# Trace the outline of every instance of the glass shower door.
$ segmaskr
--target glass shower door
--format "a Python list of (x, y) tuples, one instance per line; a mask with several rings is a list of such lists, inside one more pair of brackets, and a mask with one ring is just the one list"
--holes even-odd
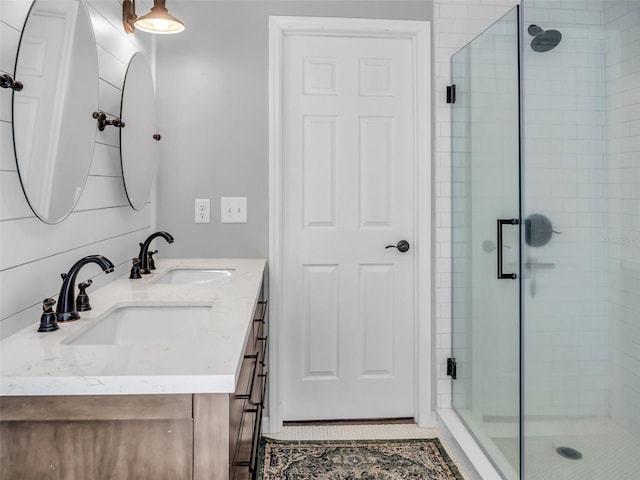
[(499, 470), (509, 479), (519, 478), (520, 457), (520, 184), (518, 26), (518, 10), (517, 6), (452, 57), (452, 75), (455, 88), (455, 101), (452, 106), (452, 319), (452, 348), (455, 361), (455, 377), (452, 381), (453, 407)]

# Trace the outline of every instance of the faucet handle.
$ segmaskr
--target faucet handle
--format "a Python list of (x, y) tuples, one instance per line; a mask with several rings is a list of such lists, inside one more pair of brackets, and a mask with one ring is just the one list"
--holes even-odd
[(92, 284), (92, 280), (90, 279), (85, 282), (78, 284), (79, 293), (76, 299), (76, 311), (88, 311), (92, 309), (90, 304), (89, 297), (86, 293), (86, 289)]
[(53, 308), (51, 307), (56, 304), (56, 300), (52, 298), (47, 298), (43, 300), (43, 312), (46, 313), (53, 313)]
[(149, 251), (148, 254), (148, 258), (149, 268), (150, 270), (154, 270), (156, 269), (155, 264), (153, 257), (153, 255), (157, 254), (158, 252), (158, 250), (153, 250), (155, 251)]
[(47, 298), (43, 300), (43, 312), (41, 318), (40, 325), (37, 331), (40, 332), (49, 332), (54, 331), (59, 329), (59, 326), (57, 322), (57, 314), (53, 310), (53, 305), (57, 302), (52, 298)]
[(132, 267), (131, 269), (129, 278), (132, 279), (138, 279), (142, 278), (142, 276), (140, 270), (140, 260), (137, 256), (132, 259)]

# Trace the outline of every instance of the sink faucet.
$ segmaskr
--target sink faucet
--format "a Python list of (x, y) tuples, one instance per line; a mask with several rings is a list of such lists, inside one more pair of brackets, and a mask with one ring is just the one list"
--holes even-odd
[(76, 311), (75, 296), (75, 288), (76, 278), (81, 268), (88, 263), (95, 263), (99, 265), (105, 273), (111, 273), (114, 269), (113, 263), (107, 258), (101, 255), (89, 255), (76, 262), (71, 268), (67, 274), (62, 274), (63, 281), (58, 300), (56, 311), (58, 322), (72, 321), (80, 318), (80, 314)]
[(149, 274), (152, 272), (149, 268), (149, 248), (152, 240), (157, 237), (161, 237), (165, 239), (168, 243), (173, 243), (174, 239), (172, 235), (164, 231), (160, 231), (152, 234), (146, 239), (144, 243), (140, 243), (139, 263), (140, 269), (141, 274)]

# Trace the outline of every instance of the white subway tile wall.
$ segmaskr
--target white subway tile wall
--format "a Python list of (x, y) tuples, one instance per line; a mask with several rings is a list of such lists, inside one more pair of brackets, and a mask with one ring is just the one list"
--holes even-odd
[(608, 119), (606, 129), (606, 137), (608, 141), (607, 158), (607, 202), (606, 211), (608, 222), (607, 236), (603, 240), (607, 247), (608, 265), (609, 334), (608, 338), (610, 366), (605, 373), (610, 376), (610, 416), (636, 435), (640, 435), (640, 324), (640, 180), (640, 3), (636, 1), (605, 1), (604, 22), (607, 29), (606, 70), (607, 93), (606, 102)]
[[(116, 273), (106, 276), (96, 267), (86, 266), (79, 281), (95, 276), (93, 289), (124, 273), (137, 253), (138, 245), (150, 232), (154, 222), (153, 205), (151, 201), (140, 211), (134, 211), (129, 205), (123, 185), (119, 149), (119, 138), (116, 128), (97, 133), (92, 165), (83, 194), (71, 215), (60, 224), (50, 225), (41, 222), (30, 210), (20, 184), (13, 149), (11, 103), (11, 90), (1, 89), (0, 95), (0, 335), (5, 336), (32, 323), (37, 326), (42, 309), (41, 302), (45, 297), (57, 297), (61, 282), (60, 273), (66, 272), (74, 262), (88, 254), (103, 254), (117, 265)], [(138, 32), (127, 36), (122, 29), (121, 0), (88, 0), (87, 5), (93, 25), (98, 51), (100, 91), (99, 108), (119, 116), (121, 95), (125, 72), (131, 56), (141, 50), (151, 62), (155, 54), (151, 35)], [(1, 0), (0, 5), (0, 72), (13, 74), (20, 36), (31, 4), (31, 0)], [(150, 10), (152, 1), (138, 1), (138, 11)]]
[(608, 339), (606, 246), (602, 240), (606, 233), (606, 163), (605, 159), (606, 87), (604, 75), (605, 45), (602, 27), (603, 1), (588, 1), (589, 11), (579, 2), (566, 2), (550, 11), (546, 2), (527, 0), (523, 10), (525, 30), (530, 23), (562, 32), (562, 40), (559, 46), (544, 54), (527, 47), (531, 37), (525, 32), (523, 57), (524, 151), (524, 216), (542, 214), (548, 217), (557, 232), (546, 246), (524, 248), (525, 261), (553, 264), (555, 268), (526, 271), (523, 291), (525, 352), (525, 407), (527, 416), (606, 416), (608, 412)]

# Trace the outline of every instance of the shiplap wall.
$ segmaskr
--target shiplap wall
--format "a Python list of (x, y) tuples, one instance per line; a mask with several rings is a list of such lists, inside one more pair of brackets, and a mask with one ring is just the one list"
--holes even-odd
[[(110, 126), (103, 132), (97, 132), (95, 148), (90, 172), (82, 196), (70, 216), (58, 225), (48, 225), (39, 220), (30, 209), (22, 191), (14, 156), (11, 119), (11, 91), (3, 88), (0, 92), (0, 333), (3, 337), (19, 329), (39, 322), (42, 300), (47, 297), (57, 297), (61, 284), (60, 273), (67, 272), (71, 265), (86, 255), (103, 254), (118, 267), (114, 273), (105, 276), (96, 264), (85, 265), (78, 278), (79, 282), (93, 277), (94, 283), (88, 292), (128, 272), (131, 259), (138, 254), (138, 244), (151, 233), (154, 221), (153, 203), (149, 201), (144, 209), (136, 212), (129, 206), (123, 184), (119, 148), (119, 132)], [(142, 51), (154, 65), (154, 43), (151, 35), (142, 32), (126, 35), (122, 28), (122, 2), (118, 0), (90, 0), (85, 3), (92, 21), (98, 51), (100, 92), (99, 109), (119, 116), (122, 88), (128, 62), (135, 52)], [(0, 72), (13, 74), (21, 32), (32, 1), (27, 0), (1, 0), (0, 5)], [(153, 2), (137, 1), (138, 15), (148, 12)]]

